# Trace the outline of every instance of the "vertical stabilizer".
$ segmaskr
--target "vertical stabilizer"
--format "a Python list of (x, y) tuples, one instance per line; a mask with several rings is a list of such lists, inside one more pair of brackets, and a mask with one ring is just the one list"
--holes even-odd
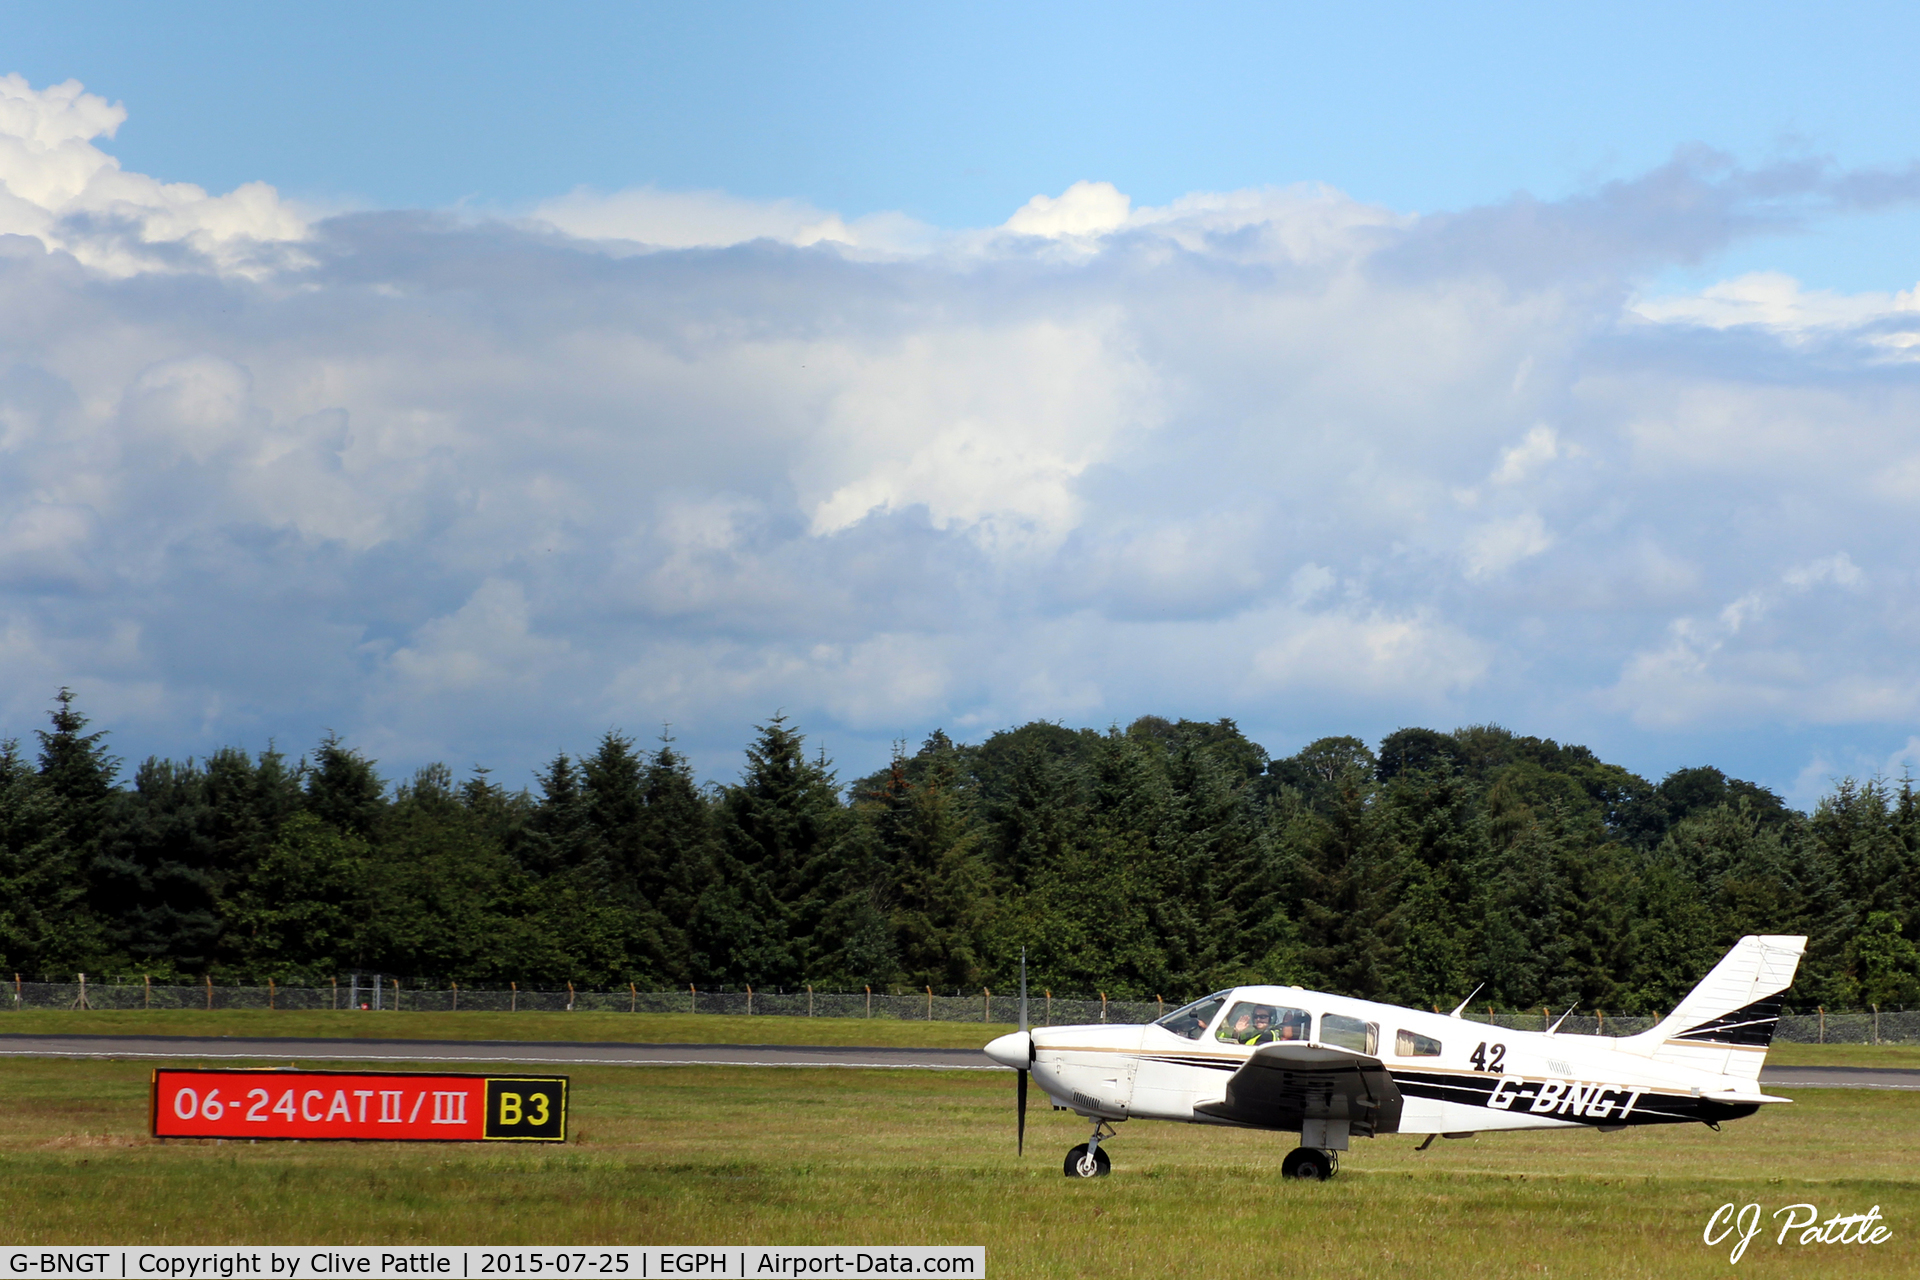
[(1808, 939), (1801, 935), (1751, 935), (1743, 937), (1667, 1018), (1648, 1031), (1632, 1038), (1638, 1048), (1655, 1059), (1755, 1081), (1777, 1026), (1785, 991), (1791, 986)]

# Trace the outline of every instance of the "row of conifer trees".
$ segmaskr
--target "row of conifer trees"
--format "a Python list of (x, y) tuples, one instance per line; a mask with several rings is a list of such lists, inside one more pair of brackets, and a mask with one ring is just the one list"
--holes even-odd
[(1395, 732), (1373, 750), (1355, 737), (1327, 738), (1275, 760), (1232, 723), (1145, 718), (1100, 732), (1036, 721), (964, 746), (938, 732), (879, 772), (845, 785), (782, 716), (756, 730), (737, 783), (702, 787), (670, 740), (646, 750), (613, 731), (579, 759), (561, 754), (523, 791), (433, 765), (392, 786), (352, 747), (330, 736), (301, 760), (228, 748), (200, 760), (147, 759), (122, 780), (120, 764), (64, 691), (36, 749), (0, 745), (0, 967), (32, 976), (130, 972), (217, 982), (321, 982), (353, 970), (398, 973), (436, 984), (717, 985), (965, 990), (1005, 986), (1024, 946), (1035, 980), (1057, 991), (1178, 1000), (1239, 981), (1270, 980), (1419, 1005), (1449, 1005), (1483, 983), (1477, 1002), (1635, 1013), (1667, 1008), (1743, 932), (1808, 933), (1812, 946), (1791, 1000), (1801, 1005), (1920, 1004), (1920, 819), (1910, 785), (1843, 782), (1809, 814), (1707, 766), (1651, 783), (1585, 750), (1488, 726)]

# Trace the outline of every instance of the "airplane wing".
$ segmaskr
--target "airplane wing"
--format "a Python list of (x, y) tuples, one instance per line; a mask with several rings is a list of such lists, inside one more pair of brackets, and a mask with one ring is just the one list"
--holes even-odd
[(1228, 1122), (1264, 1128), (1298, 1129), (1302, 1120), (1347, 1120), (1354, 1135), (1369, 1136), (1397, 1132), (1402, 1108), (1402, 1096), (1379, 1059), (1342, 1049), (1304, 1044), (1275, 1043), (1261, 1046), (1227, 1082), (1223, 1101), (1195, 1105), (1195, 1112)]

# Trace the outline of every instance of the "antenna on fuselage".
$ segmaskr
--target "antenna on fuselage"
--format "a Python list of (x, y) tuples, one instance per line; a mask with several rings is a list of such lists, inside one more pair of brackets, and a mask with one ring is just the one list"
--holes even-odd
[(1457, 1019), (1479, 991), (1484, 988), (1485, 982), (1476, 985), (1473, 990), (1448, 1016)]
[(1570, 1006), (1569, 1010), (1562, 1014), (1560, 1018), (1551, 1026), (1545, 1034), (1552, 1035), (1556, 1033), (1564, 1022), (1571, 1014), (1577, 1006), (1577, 1001), (1574, 1006)]

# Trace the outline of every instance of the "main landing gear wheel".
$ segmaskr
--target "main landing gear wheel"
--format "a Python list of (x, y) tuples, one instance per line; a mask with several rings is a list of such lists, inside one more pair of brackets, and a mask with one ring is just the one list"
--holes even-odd
[(1337, 1159), (1332, 1153), (1323, 1150), (1301, 1147), (1294, 1150), (1285, 1157), (1282, 1164), (1282, 1175), (1291, 1179), (1325, 1180), (1337, 1170)]
[(1105, 1177), (1110, 1174), (1111, 1166), (1110, 1158), (1105, 1151), (1095, 1148), (1090, 1151), (1088, 1144), (1083, 1143), (1072, 1148), (1066, 1156), (1063, 1172), (1068, 1178), (1086, 1178)]

